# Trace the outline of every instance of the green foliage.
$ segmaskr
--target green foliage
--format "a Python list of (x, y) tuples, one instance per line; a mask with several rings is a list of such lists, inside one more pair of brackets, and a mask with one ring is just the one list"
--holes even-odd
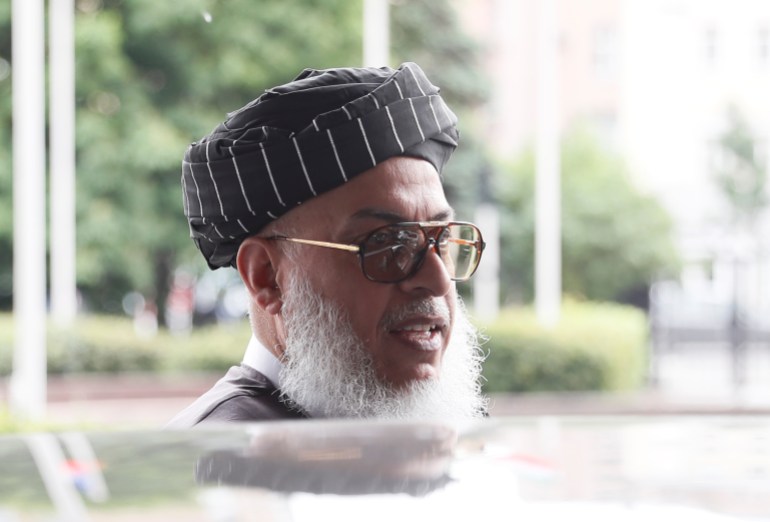
[[(137, 333), (130, 319), (111, 316), (82, 316), (70, 330), (59, 330), (52, 326), (48, 327), (48, 372), (52, 374), (92, 372), (166, 372), (223, 371), (240, 360), (250, 337), (250, 330), (247, 320), (232, 326), (213, 326), (196, 330), (193, 336), (173, 336), (163, 329), (154, 337), (147, 337)], [(10, 314), (0, 314), (0, 375), (9, 375), (11, 370), (13, 347), (13, 326)]]
[[(47, 358), (48, 372), (52, 374), (88, 372), (119, 372), (156, 370), (160, 365), (160, 357), (161, 351), (155, 340), (143, 339), (135, 333), (130, 320), (109, 316), (83, 317), (69, 330), (60, 330), (50, 325), (47, 330)], [(0, 374), (10, 374), (13, 349), (13, 327), (10, 315), (2, 314), (0, 318), (0, 329), (3, 333), (0, 337)]]
[[(673, 244), (671, 219), (661, 205), (650, 196), (642, 193), (633, 185), (621, 160), (600, 148), (590, 134), (575, 130), (566, 137), (562, 149), (562, 271), (564, 293), (598, 301), (616, 300), (625, 293), (646, 285), (659, 275), (676, 271), (679, 257)], [(504, 186), (500, 187), (503, 208), (501, 245), (503, 290), (507, 300), (517, 302), (530, 300), (533, 294), (535, 213), (534, 204), (535, 161), (533, 152), (528, 152), (507, 169)]]
[[(361, 3), (342, 0), (267, 1), (255, 2), (250, 0), (165, 2), (145, 0), (105, 0), (101, 2), (78, 2), (76, 15), (77, 263), (78, 285), (89, 305), (101, 311), (119, 312), (121, 298), (128, 290), (138, 290), (161, 303), (171, 270), (180, 263), (205, 268), (190, 239), (182, 211), (180, 180), (181, 159), (187, 145), (212, 129), (230, 111), (259, 96), (265, 88), (287, 82), (308, 66), (320, 68), (361, 63)], [(0, 306), (7, 307), (11, 289), (11, 244), (10, 93), (10, 78), (0, 79)], [(10, 10), (0, 8), (0, 58), (10, 61)]]
[[(105, 0), (98, 2), (77, 2), (76, 22), (77, 170), (77, 281), (87, 305), (100, 312), (119, 313), (121, 296), (134, 289), (162, 303), (172, 268), (183, 264), (205, 271), (205, 264), (188, 238), (179, 183), (181, 158), (188, 143), (210, 131), (227, 113), (259, 96), (265, 88), (285, 83), (307, 67), (322, 68), (361, 64), (362, 2), (343, 0), (262, 0), (160, 2), (149, 0)], [(474, 44), (461, 34), (448, 0), (416, 0), (392, 6), (393, 57), (398, 61), (416, 61), (425, 67), (459, 113), (481, 101), (484, 81), (475, 69)], [(0, 78), (0, 309), (9, 307), (11, 290), (11, 257), (10, 78)], [(446, 175), (454, 187), (472, 186), (480, 162), (478, 152), (465, 145)], [(0, 2), (0, 59), (10, 60), (10, 8)], [(456, 190), (457, 201), (470, 209), (473, 199), (463, 202), (461, 196), (474, 195), (474, 191)]]
[(511, 308), (504, 310), (495, 322), (486, 326), (482, 331), (490, 338), (485, 347), (490, 353), (484, 366), (485, 390), (489, 392), (628, 390), (638, 388), (644, 376), (647, 344), (647, 329), (645, 317), (641, 311), (626, 306), (568, 301), (563, 305), (561, 322), (554, 330), (546, 330), (539, 326), (532, 308)]
[[(530, 308), (505, 309), (496, 322), (484, 326), (482, 330), (491, 339), (484, 345), (490, 356), (484, 366), (487, 392), (607, 390), (633, 389), (641, 385), (646, 359), (646, 323), (643, 313), (633, 308), (609, 304), (565, 302), (561, 324), (556, 329), (546, 331), (539, 327)], [(74, 328), (65, 332), (49, 327), (49, 373), (156, 371), (166, 373), (185, 373), (206, 371), (223, 372), (241, 359), (250, 335), (247, 320), (230, 326), (215, 326), (199, 329), (191, 336), (173, 336), (163, 331), (150, 339), (137, 335), (130, 319), (105, 316), (88, 316), (80, 319)], [(11, 315), (0, 313), (0, 375), (10, 374), (13, 346)]]
[(513, 334), (500, 339), (504, 346), (493, 348), (484, 369), (484, 390), (488, 393), (515, 392), (556, 392), (602, 390), (606, 388), (605, 380), (607, 371), (606, 367), (599, 358), (593, 355), (568, 349), (543, 339), (533, 338), (519, 338)]
[[(78, 96), (81, 101), (78, 114), (79, 188), (79, 281), (87, 293), (98, 298), (99, 308), (114, 311), (118, 298), (131, 288), (161, 299), (171, 269), (186, 260), (203, 266), (189, 239), (182, 212), (179, 173), (181, 157), (188, 143), (209, 131), (231, 111), (258, 96), (267, 87), (288, 81), (310, 64), (320, 68), (358, 61), (360, 6), (339, 0), (330, 2), (253, 2), (241, 0), (224, 3), (199, 2), (178, 4), (135, 0), (128, 2), (106, 2), (103, 10), (79, 14), (78, 28)], [(333, 19), (338, 31), (325, 31), (315, 22)]]
[(251, 334), (249, 323), (245, 320), (236, 324), (215, 326), (198, 329), (189, 337), (180, 337), (166, 336), (166, 341), (160, 341), (165, 345), (161, 366), (162, 370), (170, 373), (177, 372), (181, 373), (208, 371), (223, 372), (231, 366), (240, 362)]
[(718, 143), (719, 162), (713, 173), (716, 184), (731, 208), (733, 221), (751, 227), (760, 213), (769, 203), (767, 190), (768, 180), (766, 159), (757, 154), (756, 139), (751, 128), (745, 118), (736, 107), (730, 107), (727, 114), (728, 128), (719, 136)]

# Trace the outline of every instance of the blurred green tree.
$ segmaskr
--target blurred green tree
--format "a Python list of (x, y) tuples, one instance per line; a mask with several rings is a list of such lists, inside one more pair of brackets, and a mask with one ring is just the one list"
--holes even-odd
[[(101, 310), (115, 311), (119, 297), (129, 289), (137, 289), (162, 303), (172, 269), (185, 261), (198, 266), (204, 265), (186, 235), (179, 184), (181, 155), (189, 142), (206, 133), (230, 111), (256, 97), (267, 87), (288, 81), (309, 65), (320, 68), (359, 62), (361, 5), (342, 0), (293, 2), (234, 0), (225, 3), (203, 0), (180, 3), (108, 0), (93, 12), (80, 8), (77, 29), (78, 95), (79, 283)], [(79, 2), (80, 6), (99, 6), (99, 2)]]
[[(655, 277), (677, 271), (678, 255), (673, 242), (671, 220), (667, 213), (653, 197), (642, 193), (634, 186), (621, 159), (604, 150), (590, 133), (584, 130), (574, 130), (567, 135), (562, 146), (562, 272), (564, 293), (593, 300), (622, 301), (627, 294), (648, 285)], [(503, 199), (501, 276), (504, 299), (513, 302), (530, 301), (533, 296), (534, 264), (534, 203), (535, 157), (530, 150), (507, 168), (506, 176), (499, 192)]]
[[(345, 0), (250, 1), (189, 0), (184, 2), (160, 2), (148, 0), (76, 0), (77, 164), (77, 283), (89, 307), (102, 312), (119, 312), (122, 295), (135, 289), (162, 303), (172, 269), (184, 263), (203, 271), (204, 263), (187, 236), (179, 184), (181, 157), (188, 143), (210, 131), (228, 112), (258, 96), (264, 88), (288, 81), (306, 67), (322, 68), (361, 64), (362, 2)], [(485, 92), (476, 68), (475, 45), (461, 34), (449, 0), (417, 0), (392, 5), (393, 62), (412, 61), (422, 64), (462, 117), (482, 100)], [(0, 307), (10, 306), (12, 249), (10, 139), (11, 81), (2, 75), (3, 63), (10, 63), (10, 0), (0, 0)], [(464, 152), (451, 163), (454, 175), (448, 175), (457, 199), (473, 204), (474, 188), (480, 153), (470, 147), (464, 127)]]
[[(208, 132), (231, 110), (258, 96), (264, 88), (289, 81), (306, 66), (322, 68), (361, 62), (361, 3), (341, 0), (282, 2), (192, 0), (181, 3), (140, 0), (78, 0), (76, 16), (77, 177), (77, 245), (78, 285), (88, 305), (100, 311), (118, 312), (122, 296), (132, 288), (162, 302), (172, 268), (183, 262), (204, 266), (187, 235), (179, 184), (181, 157), (188, 143)], [(11, 258), (10, 78), (0, 77), (0, 297), (10, 304)], [(0, 2), (0, 59), (10, 63), (10, 2)]]
[(728, 205), (733, 225), (746, 228), (749, 232), (753, 232), (757, 219), (770, 202), (767, 190), (768, 185), (767, 160), (759, 154), (756, 138), (744, 115), (734, 105), (727, 110), (727, 128), (717, 139), (717, 156), (713, 173), (716, 184)]

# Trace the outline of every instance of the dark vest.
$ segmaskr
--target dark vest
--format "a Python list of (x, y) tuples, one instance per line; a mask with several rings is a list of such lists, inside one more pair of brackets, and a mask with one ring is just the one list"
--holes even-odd
[(210, 389), (184, 410), (178, 414), (167, 424), (166, 428), (187, 428), (201, 424), (229, 422), (241, 422), (306, 418), (307, 415), (285, 403), (280, 397), (280, 393), (263, 374), (246, 365), (232, 366), (225, 376)]

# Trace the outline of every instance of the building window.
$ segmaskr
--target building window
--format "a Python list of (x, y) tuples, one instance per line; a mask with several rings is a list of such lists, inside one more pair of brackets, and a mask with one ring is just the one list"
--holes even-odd
[(592, 65), (595, 77), (605, 79), (615, 76), (617, 49), (617, 40), (614, 28), (606, 26), (596, 27), (593, 34), (592, 59)]

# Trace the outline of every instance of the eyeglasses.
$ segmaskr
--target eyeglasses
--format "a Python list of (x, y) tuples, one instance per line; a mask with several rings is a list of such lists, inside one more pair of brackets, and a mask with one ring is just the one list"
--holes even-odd
[(342, 250), (357, 253), (359, 257), (363, 274), (371, 281), (383, 283), (397, 283), (413, 276), (420, 269), (430, 248), (434, 247), (453, 281), (467, 281), (477, 269), (485, 245), (480, 231), (474, 224), (462, 222), (401, 222), (380, 227), (372, 231), (359, 244), (345, 244), (295, 238), (279, 235), (268, 237), (267, 239), (288, 241), (296, 243)]

